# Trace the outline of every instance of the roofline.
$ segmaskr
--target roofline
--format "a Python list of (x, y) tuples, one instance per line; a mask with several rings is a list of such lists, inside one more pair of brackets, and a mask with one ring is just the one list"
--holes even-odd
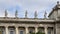
[(21, 22), (55, 22), (55, 20), (51, 19), (39, 19), (27, 18), (16, 18), (18, 19), (12, 18), (6, 18), (6, 19), (2, 17), (0, 17), (0, 21), (14, 21), (18, 22), (16, 21)]
[(59, 9), (58, 8), (56, 4), (55, 6), (52, 10), (48, 16), (49, 17), (54, 11), (55, 10)]
[(48, 16), (49, 17), (54, 11), (55, 10), (60, 9), (58, 6), (60, 6), (60, 5), (55, 5), (53, 8), (53, 9)]

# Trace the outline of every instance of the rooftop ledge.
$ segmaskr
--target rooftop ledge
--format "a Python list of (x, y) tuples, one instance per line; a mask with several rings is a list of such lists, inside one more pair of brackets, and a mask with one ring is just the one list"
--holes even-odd
[(7, 18), (3, 17), (0, 17), (0, 21), (31, 21), (36, 22), (34, 21), (39, 22), (53, 22), (56, 21), (52, 19), (48, 19), (40, 18), (15, 18), (5, 17)]

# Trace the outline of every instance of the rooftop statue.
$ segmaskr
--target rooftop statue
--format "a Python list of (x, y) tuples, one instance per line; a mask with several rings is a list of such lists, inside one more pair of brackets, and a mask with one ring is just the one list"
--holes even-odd
[(25, 18), (27, 18), (27, 13), (28, 15), (27, 11), (27, 9), (25, 13)]
[(57, 1), (57, 5), (59, 5), (59, 1)]
[(16, 19), (18, 16), (18, 11), (16, 10), (15, 15)]
[(5, 10), (5, 17), (7, 17), (7, 14), (8, 16), (7, 10)]
[(45, 10), (44, 17), (45, 19), (47, 16), (47, 12)]
[(37, 11), (35, 11), (34, 17), (37, 18)]

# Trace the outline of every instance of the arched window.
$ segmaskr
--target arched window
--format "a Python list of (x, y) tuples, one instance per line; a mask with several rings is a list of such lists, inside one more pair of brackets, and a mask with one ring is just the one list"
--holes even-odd
[(15, 29), (14, 28), (10, 28), (9, 31), (10, 34), (15, 34)]
[(29, 33), (32, 33), (34, 31), (30, 30)]
[(12, 31), (10, 31), (10, 34), (14, 34), (14, 32)]
[(52, 32), (53, 28), (48, 28), (48, 34), (52, 34)]
[(23, 30), (22, 31), (21, 29), (20, 34), (23, 34)]
[(4, 31), (0, 31), (0, 34), (5, 34)]
[(48, 30), (48, 34), (51, 34), (51, 30)]
[(0, 34), (5, 34), (5, 29), (4, 28), (0, 28)]
[(44, 33), (44, 28), (42, 27), (40, 27), (38, 31)]
[(30, 28), (29, 33), (33, 33), (33, 29), (31, 29)]

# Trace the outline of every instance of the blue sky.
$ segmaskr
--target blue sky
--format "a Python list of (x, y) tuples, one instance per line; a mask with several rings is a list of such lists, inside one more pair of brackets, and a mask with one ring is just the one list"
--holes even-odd
[(60, 0), (0, 0), (0, 17), (4, 17), (4, 13), (5, 9), (6, 9), (8, 13), (8, 17), (14, 17), (15, 11), (18, 10), (18, 17), (19, 17), (23, 18), (26, 10), (28, 11), (28, 16), (29, 18), (33, 18), (34, 17), (34, 13), (36, 10), (38, 14), (38, 18), (43, 18), (44, 17), (44, 13), (46, 10), (47, 14), (48, 15), (51, 11), (54, 6), (55, 6), (57, 1), (60, 1)]

